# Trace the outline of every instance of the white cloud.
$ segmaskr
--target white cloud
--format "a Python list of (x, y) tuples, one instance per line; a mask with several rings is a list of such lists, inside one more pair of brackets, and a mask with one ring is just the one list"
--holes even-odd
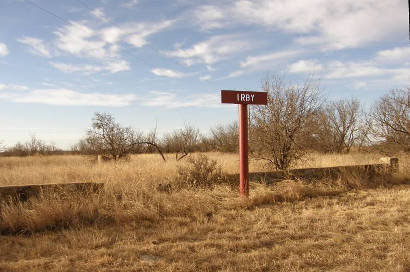
[(206, 5), (197, 7), (192, 13), (195, 21), (203, 29), (224, 28), (240, 24), (251, 25), (258, 25), (270, 29), (291, 33), (306, 34), (296, 41), (303, 44), (318, 44), (327, 49), (337, 49), (358, 47), (371, 42), (380, 41), (397, 37), (397, 33), (407, 34), (407, 13), (402, 11), (407, 10), (407, 3), (402, 0), (379, 1), (375, 0), (354, 0), (334, 1), (322, 0), (300, 1), (266, 0), (240, 0), (236, 1), (221, 1), (216, 5)]
[(90, 13), (95, 17), (105, 23), (109, 22), (110, 21), (105, 15), (102, 9), (103, 8), (97, 8), (93, 10)]
[(175, 93), (159, 91), (152, 91), (143, 98), (139, 98), (134, 94), (111, 94), (92, 92), (81, 92), (66, 88), (30, 89), (28, 87), (20, 88), (21, 92), (16, 92), (9, 86), (17, 86), (24, 87), (19, 85), (10, 85), (0, 84), (0, 99), (18, 103), (29, 103), (44, 104), (60, 106), (92, 106), (121, 107), (136, 104), (147, 106), (169, 108), (198, 107), (221, 107), (219, 93), (190, 95), (182, 94), (178, 95)]
[(30, 46), (30, 52), (36, 55), (48, 58), (52, 57), (51, 56), (51, 54), (48, 48), (47, 48), (42, 40), (32, 37), (24, 37), (17, 40), (21, 43)]
[(271, 65), (278, 61), (285, 59), (287, 59), (293, 57), (302, 53), (302, 51), (296, 50), (290, 50), (288, 51), (281, 51), (268, 54), (255, 56), (251, 56), (247, 57), (246, 61), (241, 62), (240, 65), (241, 68), (247, 68), (251, 67), (253, 68), (262, 67), (260, 66), (266, 67), (266, 65)]
[(323, 70), (323, 66), (315, 61), (313, 60), (300, 60), (297, 62), (293, 63), (290, 65), (289, 66), (289, 72), (294, 73), (312, 73), (319, 72)]
[(363, 81), (357, 81), (355, 82), (354, 82), (353, 86), (355, 89), (359, 89), (363, 88), (367, 86), (367, 83)]
[(175, 22), (171, 20), (167, 20), (157, 24), (152, 23), (146, 24), (141, 24), (143, 23), (125, 25), (119, 28), (125, 37), (125, 42), (138, 48), (143, 46), (148, 43), (147, 38), (152, 35), (161, 31), (171, 26)]
[(120, 28), (118, 27), (108, 27), (103, 29), (99, 32), (101, 32), (101, 36), (104, 42), (110, 44), (115, 44), (119, 42), (122, 36), (124, 31)]
[(382, 75), (386, 72), (385, 70), (375, 66), (371, 63), (351, 62), (347, 62), (333, 61), (327, 65), (327, 70), (328, 72), (326, 77), (330, 79), (352, 78), (357, 77), (367, 77), (378, 76)]
[(227, 78), (231, 78), (240, 76), (244, 74), (246, 72), (243, 70), (238, 70), (231, 72), (227, 77)]
[(168, 69), (156, 68), (151, 70), (152, 73), (158, 76), (160, 76), (172, 78), (181, 78), (187, 76), (189, 76), (189, 74), (182, 73), (182, 72), (175, 71)]
[(333, 61), (326, 65), (325, 72), (326, 70), (325, 78), (330, 79), (362, 78), (378, 77), (379, 78), (389, 78), (397, 82), (401, 82), (404, 84), (410, 84), (410, 68), (392, 68), (378, 67), (375, 63), (371, 62), (347, 62)]
[(9, 101), (17, 103), (32, 103), (53, 105), (62, 106), (95, 106), (118, 107), (126, 106), (136, 101), (137, 98), (135, 94), (116, 94), (94, 93), (88, 93), (80, 92), (68, 89), (36, 89), (32, 90), (27, 90), (23, 92), (18, 92), (18, 93), (8, 90), (0, 92), (0, 98)]
[(350, 1), (336, 1), (337, 5), (332, 8), (331, 3), (327, 1), (327, 14), (320, 21), (318, 29), (322, 32), (320, 36), (323, 37), (325, 48), (332, 49), (338, 49), (359, 47), (372, 42), (383, 41), (387, 39), (392, 39), (398, 35), (406, 33), (407, 14), (402, 10), (406, 10), (406, 2), (401, 0), (379, 1), (370, 0), (360, 1), (348, 0)]
[(250, 43), (246, 41), (241, 39), (240, 35), (217, 35), (219, 36), (214, 36), (207, 40), (202, 42), (200, 42), (187, 49), (177, 49), (173, 51), (163, 51), (162, 53), (170, 57), (174, 57), (181, 58), (187, 66), (203, 63), (209, 65), (220, 61), (223, 59), (227, 58), (236, 53), (244, 51), (250, 49), (251, 47)]
[(194, 18), (196, 19), (196, 23), (199, 25), (202, 30), (209, 30), (217, 28), (221, 28), (224, 24), (221, 22), (224, 18), (224, 12), (218, 7), (210, 5), (205, 5), (197, 8), (193, 13)]
[(403, 68), (401, 69), (394, 69), (390, 72), (394, 75), (392, 77), (393, 81), (401, 83), (410, 86), (410, 68)]
[(130, 0), (128, 1), (124, 2), (126, 3), (121, 4), (122, 7), (130, 8), (133, 7), (138, 4), (138, 0)]
[(122, 61), (112, 61), (107, 63), (106, 70), (110, 71), (112, 73), (117, 73), (122, 71), (126, 71), (130, 70), (130, 67), (128, 62), (124, 60), (120, 60)]
[(188, 96), (184, 95), (178, 96), (174, 93), (159, 91), (151, 91), (149, 95), (145, 98), (139, 100), (138, 103), (145, 106), (150, 106), (168, 108), (198, 107), (220, 107), (220, 99), (218, 93), (212, 94), (192, 95)]
[(377, 55), (376, 59), (383, 61), (397, 61), (410, 60), (410, 46), (407, 46), (403, 47), (398, 47), (391, 49), (386, 50), (382, 50), (377, 53)]
[[(405, 47), (398, 47), (390, 49), (382, 50), (377, 52), (376, 56), (368, 60), (358, 61), (333, 61), (323, 64), (323, 76), (328, 79), (336, 79), (369, 78), (384, 80), (390, 80), (397, 84), (410, 84), (410, 68), (409, 64), (402, 60), (410, 59), (410, 51)], [(364, 87), (363, 83), (367, 83), (364, 80), (354, 82), (354, 88), (360, 88)], [(385, 64), (390, 61), (395, 61), (401, 64), (395, 66), (387, 65)]]
[(129, 66), (128, 62), (124, 61), (125, 60), (122, 60), (118, 61), (112, 61), (105, 63), (101, 65), (75, 65), (63, 63), (50, 62), (50, 65), (59, 70), (66, 73), (70, 73), (79, 72), (83, 73), (87, 75), (100, 72), (107, 71), (113, 73), (117, 73), (122, 71), (126, 71), (130, 70), (130, 66)]
[(283, 50), (285, 51), (280, 51), (262, 55), (252, 56), (248, 56), (244, 62), (243, 60), (240, 64), (241, 69), (232, 72), (226, 77), (230, 78), (240, 76), (244, 74), (248, 71), (253, 71), (267, 69), (272, 68), (279, 64), (292, 58), (303, 53), (303, 51), (299, 50)]
[(86, 57), (100, 58), (113, 57), (107, 49), (106, 44), (102, 39), (98, 39), (98, 33), (84, 24), (79, 22), (70, 22), (70, 24), (58, 29), (56, 33), (58, 37), (57, 46), (60, 50), (77, 56)]
[(13, 91), (23, 91), (28, 90), (28, 87), (23, 85), (9, 84), (4, 84), (0, 83), (0, 91), (4, 90)]
[(153, 23), (136, 23), (126, 24), (116, 27), (107, 27), (99, 30), (95, 30), (87, 26), (85, 22), (72, 22), (57, 30), (56, 35), (58, 36), (57, 47), (61, 50), (76, 56), (102, 59), (118, 57), (118, 54), (120, 43), (127, 43), (136, 47), (141, 47), (148, 43), (147, 38), (152, 35), (161, 31), (166, 28), (170, 27), (174, 21), (164, 21), (157, 24)]
[(6, 44), (2, 43), (0, 43), (0, 57), (3, 56), (5, 56), (9, 54), (8, 48), (7, 48)]
[(206, 81), (211, 79), (211, 75), (203, 75), (205, 76), (201, 76), (200, 79), (202, 81)]
[(210, 71), (216, 71), (216, 69), (210, 65), (206, 65), (207, 70)]
[[(130, 66), (128, 62), (121, 59), (120, 52), (120, 47), (122, 43), (127, 43), (136, 47), (141, 47), (148, 43), (147, 38), (152, 35), (172, 25), (175, 21), (163, 21), (157, 24), (139, 23), (132, 23), (126, 24), (116, 27), (108, 27), (100, 29), (94, 29), (88, 26), (86, 21), (78, 22), (70, 21), (69, 23), (55, 31), (57, 38), (55, 42), (57, 53), (67, 53), (74, 56), (98, 59), (102, 63), (97, 65), (93, 64), (78, 65), (55, 62), (49, 62), (52, 66), (66, 73), (81, 72), (85, 74), (91, 74), (105, 71), (113, 73), (130, 70)], [(47, 47), (42, 40), (31, 37), (24, 37), (18, 40), (18, 41), (31, 47), (30, 51), (37, 55), (50, 58), (52, 55)], [(94, 9), (92, 14), (104, 21), (104, 15), (101, 9)], [(0, 53), (6, 53), (7, 47), (3, 51), (0, 43)]]

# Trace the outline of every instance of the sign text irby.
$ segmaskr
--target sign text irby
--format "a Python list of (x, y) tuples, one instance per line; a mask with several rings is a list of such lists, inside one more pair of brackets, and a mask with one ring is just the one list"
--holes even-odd
[(222, 90), (221, 93), (221, 102), (223, 103), (240, 104), (251, 104), (266, 105), (267, 103), (267, 93), (265, 92), (258, 92), (244, 91)]

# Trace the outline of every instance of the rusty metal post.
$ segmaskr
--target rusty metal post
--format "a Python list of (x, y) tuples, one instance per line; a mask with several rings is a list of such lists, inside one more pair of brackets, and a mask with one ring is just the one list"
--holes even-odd
[(240, 170), (240, 194), (244, 196), (249, 196), (249, 178), (248, 155), (248, 115), (247, 104), (239, 104), (239, 136)]
[(238, 91), (230, 90), (221, 90), (221, 103), (235, 104), (239, 104), (238, 111), (239, 109), (239, 142), (240, 164), (240, 195), (248, 197), (249, 193), (249, 177), (248, 154), (248, 112), (247, 105), (267, 105), (267, 92)]

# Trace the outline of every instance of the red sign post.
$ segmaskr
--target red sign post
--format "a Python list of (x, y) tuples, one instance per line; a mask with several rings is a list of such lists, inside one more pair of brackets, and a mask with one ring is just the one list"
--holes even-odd
[(245, 196), (249, 196), (249, 176), (248, 153), (248, 111), (247, 106), (248, 104), (265, 105), (267, 104), (267, 92), (235, 91), (231, 90), (221, 90), (221, 103), (239, 104), (239, 142), (240, 164), (240, 194)]

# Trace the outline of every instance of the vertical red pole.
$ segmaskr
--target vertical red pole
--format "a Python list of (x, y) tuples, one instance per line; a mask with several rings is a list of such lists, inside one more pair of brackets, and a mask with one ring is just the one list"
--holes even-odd
[(249, 196), (249, 178), (248, 155), (248, 123), (247, 104), (239, 104), (239, 142), (240, 164), (240, 194), (244, 196)]

